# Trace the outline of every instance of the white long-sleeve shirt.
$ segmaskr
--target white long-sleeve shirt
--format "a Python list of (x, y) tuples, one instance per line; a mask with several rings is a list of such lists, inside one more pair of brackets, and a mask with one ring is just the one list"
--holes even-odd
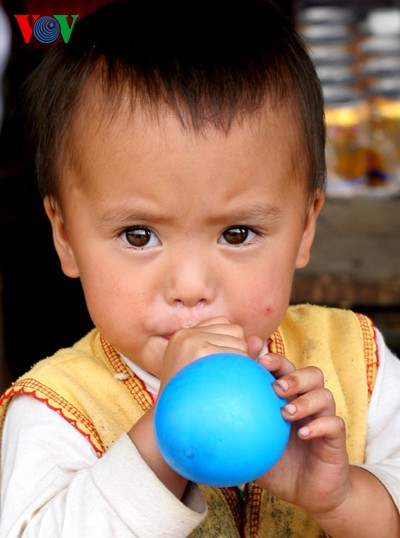
[[(28, 396), (17, 396), (11, 403), (5, 420), (1, 457), (1, 495), (0, 538), (34, 537), (39, 538), (117, 537), (122, 538), (172, 537), (177, 538), (187, 536), (206, 516), (206, 507), (197, 485), (191, 484), (183, 502), (179, 501), (158, 479), (142, 459), (127, 434), (123, 434), (103, 457), (99, 459), (89, 443), (74, 427), (45, 405)], [(387, 348), (379, 332), (377, 340), (380, 365), (369, 409), (365, 467), (382, 481), (390, 492), (396, 504), (400, 509), (400, 361)]]

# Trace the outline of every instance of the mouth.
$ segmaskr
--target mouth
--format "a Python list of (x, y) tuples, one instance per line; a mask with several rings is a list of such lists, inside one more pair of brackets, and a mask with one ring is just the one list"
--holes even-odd
[(161, 338), (168, 341), (171, 339), (174, 333), (172, 333), (168, 334), (160, 335)]
[(160, 335), (160, 337), (168, 341), (180, 330), (185, 328), (189, 328), (191, 326), (187, 325), (189, 326), (181, 327), (180, 327), (172, 331), (167, 332)]
[(194, 315), (182, 317), (179, 319), (175, 319), (175, 324), (172, 326), (173, 320), (170, 320), (171, 324), (165, 326), (165, 331), (164, 333), (162, 325), (159, 335), (162, 339), (169, 341), (175, 334), (181, 330), (185, 329), (189, 329), (195, 327), (200, 323), (212, 318), (219, 316), (224, 316), (221, 314), (212, 314), (210, 313), (206, 316)]
[(171, 331), (165, 332), (167, 333), (163, 333), (159, 336), (163, 339), (169, 341), (180, 329), (179, 327), (178, 329)]

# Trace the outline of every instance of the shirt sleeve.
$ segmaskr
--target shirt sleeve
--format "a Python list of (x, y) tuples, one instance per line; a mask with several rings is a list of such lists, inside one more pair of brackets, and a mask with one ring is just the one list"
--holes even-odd
[(367, 440), (365, 459), (364, 465), (361, 466), (373, 474), (382, 482), (393, 498), (396, 505), (400, 509), (400, 385), (400, 360), (388, 349), (380, 332), (376, 333), (379, 361), (379, 366), (375, 383), (369, 406)]
[(197, 485), (189, 484), (184, 503), (180, 502), (158, 479), (141, 457), (126, 433), (121, 436), (100, 460), (86, 439), (66, 421), (44, 404), (28, 396), (16, 396), (9, 406), (4, 427), (1, 456), (1, 505), (0, 538), (34, 537), (45, 538), (52, 536), (63, 538), (79, 538), (89, 536), (128, 538), (135, 537), (145, 538), (164, 537), (177, 538), (187, 536), (206, 516), (206, 506)]

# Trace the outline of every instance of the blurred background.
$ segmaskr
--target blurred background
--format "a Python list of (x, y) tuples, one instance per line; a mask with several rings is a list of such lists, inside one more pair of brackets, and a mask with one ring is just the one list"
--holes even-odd
[[(327, 151), (328, 173), (327, 202), (321, 216), (310, 266), (295, 275), (292, 303), (307, 302), (350, 308), (370, 314), (394, 351), (400, 353), (400, 46), (400, 1), (361, 0), (357, 3), (346, 1), (323, 1), (290, 0), (276, 2), (290, 17), (309, 49), (323, 85), (328, 133)], [(6, 16), (10, 32), (9, 51), (3, 80), (4, 110), (0, 141), (0, 389), (27, 370), (32, 364), (62, 347), (71, 345), (91, 328), (79, 281), (63, 276), (53, 248), (50, 231), (37, 190), (32, 158), (24, 136), (24, 119), (19, 102), (19, 90), (28, 73), (35, 67), (49, 46), (32, 36), (26, 43), (15, 15), (84, 14), (111, 0), (3, 0), (0, 4)], [(0, 42), (7, 37), (5, 28), (0, 25)]]
[(400, 349), (400, 66), (400, 1), (312, 1), (302, 0), (292, 3), (292, 17), (311, 54), (323, 87), (327, 130), (327, 203), (322, 212), (310, 265), (296, 275), (292, 298), (293, 302), (309, 302), (350, 308), (370, 315), (384, 335), (390, 347), (399, 355)]

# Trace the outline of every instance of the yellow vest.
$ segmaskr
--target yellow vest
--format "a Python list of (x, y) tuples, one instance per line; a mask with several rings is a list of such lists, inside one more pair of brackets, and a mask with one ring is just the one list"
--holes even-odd
[[(30, 371), (15, 382), (3, 395), (0, 401), (0, 422), (1, 430), (9, 400), (16, 394), (27, 394), (43, 402), (73, 425), (92, 445), (99, 457), (153, 405), (153, 400), (140, 379), (128, 368), (119, 355), (95, 329), (70, 348), (60, 350), (53, 356), (37, 363)], [(372, 390), (378, 364), (373, 325), (367, 317), (348, 311), (308, 305), (291, 306), (280, 327), (269, 339), (269, 350), (284, 355), (298, 367), (314, 364), (324, 372), (326, 387), (330, 389), (335, 397), (337, 412), (346, 422), (347, 446), (350, 462), (355, 464), (363, 462), (366, 437), (368, 402)], [(244, 501), (236, 488), (213, 488), (200, 486), (208, 504), (209, 514), (205, 521), (193, 532), (192, 537), (217, 538), (316, 538), (326, 535), (300, 508), (277, 499), (254, 483), (246, 485)]]

